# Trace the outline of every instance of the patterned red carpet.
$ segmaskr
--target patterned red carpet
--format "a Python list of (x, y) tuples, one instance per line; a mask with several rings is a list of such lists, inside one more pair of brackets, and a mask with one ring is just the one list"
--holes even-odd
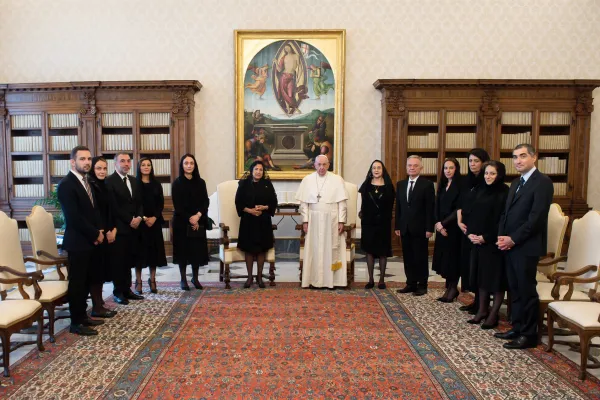
[(100, 328), (100, 336), (93, 338), (81, 338), (65, 333), (58, 335), (56, 344), (46, 344), (46, 353), (33, 352), (12, 368), (13, 379), (1, 379), (0, 397), (19, 399), (90, 399), (97, 398), (118, 399), (283, 398), (486, 399), (591, 399), (600, 397), (600, 382), (591, 376), (582, 384), (577, 378), (577, 366), (556, 353), (545, 353), (541, 348), (524, 351), (509, 351), (489, 332), (463, 322), (469, 317), (458, 310), (459, 303), (446, 305), (432, 300), (442, 291), (433, 288), (426, 297), (398, 295), (392, 290), (354, 291), (302, 290), (290, 283), (265, 290), (226, 290), (214, 288), (184, 293), (170, 284), (144, 301), (118, 308), (119, 315)]

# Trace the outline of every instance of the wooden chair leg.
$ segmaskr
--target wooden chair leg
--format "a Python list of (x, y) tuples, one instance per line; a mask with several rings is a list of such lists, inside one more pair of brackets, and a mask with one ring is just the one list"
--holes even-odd
[(548, 344), (546, 348), (546, 352), (551, 352), (553, 347), (554, 341), (554, 326), (553, 328), (554, 320), (554, 313), (550, 308), (548, 311), (547, 323), (548, 325)]
[(585, 380), (587, 364), (589, 352), (589, 347), (590, 337), (584, 333), (580, 333), (580, 361), (581, 359), (580, 373), (579, 377), (581, 381)]
[(44, 305), (44, 308), (48, 314), (48, 320), (49, 318), (48, 326), (48, 330), (50, 344), (55, 342), (54, 329), (55, 319), (55, 315), (54, 304), (47, 304), (49, 305)]
[(229, 264), (225, 264), (224, 269), (224, 276), (225, 288), (227, 289), (231, 289), (230, 282), (230, 266)]
[(44, 321), (43, 310), (42, 310), (38, 319), (37, 324), (38, 322), (37, 337), (37, 346), (39, 351), (44, 351), (45, 349), (43, 345), (43, 339)]
[(269, 281), (270, 281), (269, 285), (271, 286), (275, 286), (275, 262), (271, 262), (270, 264), (269, 273)]
[(300, 260), (299, 265), (299, 274), (300, 286), (302, 286), (303, 269), (303, 260)]
[(4, 377), (10, 377), (10, 370), (9, 368), (10, 364), (9, 359), (10, 361), (10, 351), (11, 345), (10, 340), (11, 334), (6, 331), (0, 332), (0, 337), (2, 341), (3, 361), (3, 365), (4, 371), (3, 373)]
[(220, 262), (220, 266), (219, 281), (222, 282), (223, 282), (224, 278), (223, 276), (224, 272), (224, 264), (221, 260)]
[(544, 329), (543, 320), (544, 322), (544, 317), (548, 309), (548, 304), (542, 303), (541, 302), (539, 306), (538, 321), (537, 320), (538, 327), (537, 338), (538, 344), (541, 343), (541, 340), (544, 332), (543, 327)]

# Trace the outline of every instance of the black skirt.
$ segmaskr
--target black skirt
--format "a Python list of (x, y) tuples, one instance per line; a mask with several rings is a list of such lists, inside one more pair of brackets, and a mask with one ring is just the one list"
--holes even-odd
[(363, 224), (361, 230), (361, 249), (367, 253), (371, 254), (375, 257), (393, 257), (391, 242), (391, 228), (390, 221), (386, 221), (378, 224)]
[(151, 267), (166, 266), (167, 264), (164, 241), (162, 234), (162, 226), (157, 222), (150, 228), (142, 221), (140, 225), (141, 236), (140, 251), (138, 257), (138, 267)]
[(207, 265), (209, 260), (208, 251), (208, 246), (206, 236), (202, 237), (188, 237), (187, 232), (187, 226), (189, 223), (182, 218), (174, 216), (173, 221), (173, 263), (180, 265)]

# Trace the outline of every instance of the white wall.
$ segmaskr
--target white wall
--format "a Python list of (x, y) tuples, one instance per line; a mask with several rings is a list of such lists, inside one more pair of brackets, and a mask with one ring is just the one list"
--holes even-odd
[[(600, 1), (594, 0), (316, 0), (265, 2), (234, 0), (106, 0), (100, 1), (66, 0), (0, 0), (0, 82), (12, 83), (23, 82), (103, 80), (197, 79), (205, 86), (196, 98), (196, 155), (210, 191), (220, 182), (234, 177), (234, 149), (233, 29), (310, 29), (343, 28), (347, 29), (346, 106), (343, 176), (356, 184), (362, 180), (371, 161), (380, 156), (380, 94), (371, 85), (377, 78), (489, 78), (600, 79)], [(600, 207), (600, 149), (600, 107), (598, 103), (592, 126), (592, 151), (590, 155), (589, 204)], [(296, 182), (278, 184), (280, 189), (293, 190)]]

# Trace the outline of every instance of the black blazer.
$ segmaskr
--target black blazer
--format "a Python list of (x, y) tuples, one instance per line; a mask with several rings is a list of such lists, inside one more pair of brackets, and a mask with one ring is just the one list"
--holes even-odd
[(91, 250), (95, 247), (94, 243), (98, 237), (99, 232), (102, 228), (102, 224), (100, 212), (97, 206), (98, 204), (94, 191), (91, 186), (92, 195), (94, 200), (94, 206), (90, 201), (89, 197), (85, 189), (77, 177), (71, 171), (58, 183), (57, 194), (65, 218), (66, 226), (62, 247), (68, 251), (82, 251)]
[(503, 214), (500, 219), (499, 230), (499, 236), (510, 236), (516, 245), (509, 251), (526, 256), (544, 256), (547, 252), (547, 225), (549, 208), (552, 202), (554, 190), (552, 182), (550, 178), (536, 169), (521, 189), (516, 193), (520, 178), (514, 180), (511, 185)]
[(403, 180), (397, 183), (396, 202), (396, 211), (395, 230), (399, 230), (403, 236), (408, 233), (415, 235), (422, 235), (425, 239), (425, 232), (434, 232), (434, 216), (435, 194), (433, 182), (423, 177), (419, 177), (414, 185), (410, 204), (408, 204), (407, 197), (407, 188), (409, 180)]
[(143, 216), (143, 204), (142, 200), (141, 189), (135, 177), (126, 175), (131, 184), (132, 192), (130, 193), (128, 187), (123, 181), (119, 174), (115, 171), (112, 175), (108, 176), (105, 181), (111, 203), (112, 210), (118, 235), (127, 235), (138, 231), (132, 229), (130, 226), (131, 221), (134, 217)]

